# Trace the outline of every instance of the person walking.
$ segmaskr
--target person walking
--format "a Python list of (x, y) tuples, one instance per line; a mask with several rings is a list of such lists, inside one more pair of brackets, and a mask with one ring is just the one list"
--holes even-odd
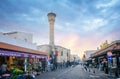
[(87, 65), (85, 64), (83, 65), (85, 70), (87, 71)]

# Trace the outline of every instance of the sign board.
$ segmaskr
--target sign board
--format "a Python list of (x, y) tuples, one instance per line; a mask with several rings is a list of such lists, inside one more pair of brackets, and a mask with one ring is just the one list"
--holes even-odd
[(112, 52), (107, 52), (107, 56), (112, 56)]
[(23, 52), (21, 53), (22, 52), (12, 51), (4, 50), (0, 49), (0, 56), (11, 56), (20, 57), (24, 57), (37, 58), (47, 58), (47, 56), (46, 55), (42, 55), (32, 54), (28, 54)]

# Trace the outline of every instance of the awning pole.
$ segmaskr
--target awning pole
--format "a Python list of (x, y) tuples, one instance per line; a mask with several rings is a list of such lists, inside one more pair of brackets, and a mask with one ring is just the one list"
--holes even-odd
[(24, 65), (24, 70), (26, 73), (27, 69), (27, 58), (25, 58)]

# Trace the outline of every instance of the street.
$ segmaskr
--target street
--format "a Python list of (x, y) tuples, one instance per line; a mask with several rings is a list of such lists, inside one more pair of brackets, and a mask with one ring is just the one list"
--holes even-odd
[(80, 65), (78, 65), (74, 67), (71, 67), (64, 69), (53, 71), (43, 73), (35, 78), (36, 79), (116, 79), (114, 78), (107, 78), (109, 77), (105, 74), (98, 71), (97, 70), (94, 74), (91, 69), (91, 72), (87, 71), (85, 71), (85, 69)]

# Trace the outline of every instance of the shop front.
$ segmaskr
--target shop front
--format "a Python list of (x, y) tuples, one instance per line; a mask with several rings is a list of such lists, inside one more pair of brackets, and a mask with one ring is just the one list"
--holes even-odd
[(27, 63), (26, 61), (27, 65), (27, 71), (31, 71), (38, 70), (40, 66), (41, 64), (42, 66), (42, 61), (47, 59), (47, 56), (41, 55), (36, 55), (30, 54), (28, 58), (27, 59)]
[(116, 77), (120, 76), (120, 41), (116, 41), (114, 42), (113, 42), (105, 48), (99, 50), (95, 53), (91, 55), (92, 60), (93, 59), (97, 59), (98, 61), (95, 62), (98, 63), (100, 71), (101, 70), (102, 70), (107, 74), (108, 74), (112, 76), (116, 76)]
[(47, 55), (46, 53), (35, 50), (33, 50), (25, 48), (12, 45), (3, 43), (0, 43), (0, 65), (1, 67), (2, 63), (6, 63), (9, 70), (16, 69), (16, 68), (22, 70), (26, 72), (33, 71), (33, 69), (37, 69), (39, 66), (39, 62), (44, 59), (47, 59)]
[(9, 50), (4, 49), (0, 49), (0, 66), (2, 63), (6, 63), (9, 69), (19, 68), (20, 69), (26, 71), (30, 70), (27, 68), (28, 64), (33, 64), (33, 67), (31, 68), (38, 68), (39, 64), (39, 60), (42, 59), (47, 58), (47, 56), (45, 55), (29, 54), (29, 53), (20, 52)]

